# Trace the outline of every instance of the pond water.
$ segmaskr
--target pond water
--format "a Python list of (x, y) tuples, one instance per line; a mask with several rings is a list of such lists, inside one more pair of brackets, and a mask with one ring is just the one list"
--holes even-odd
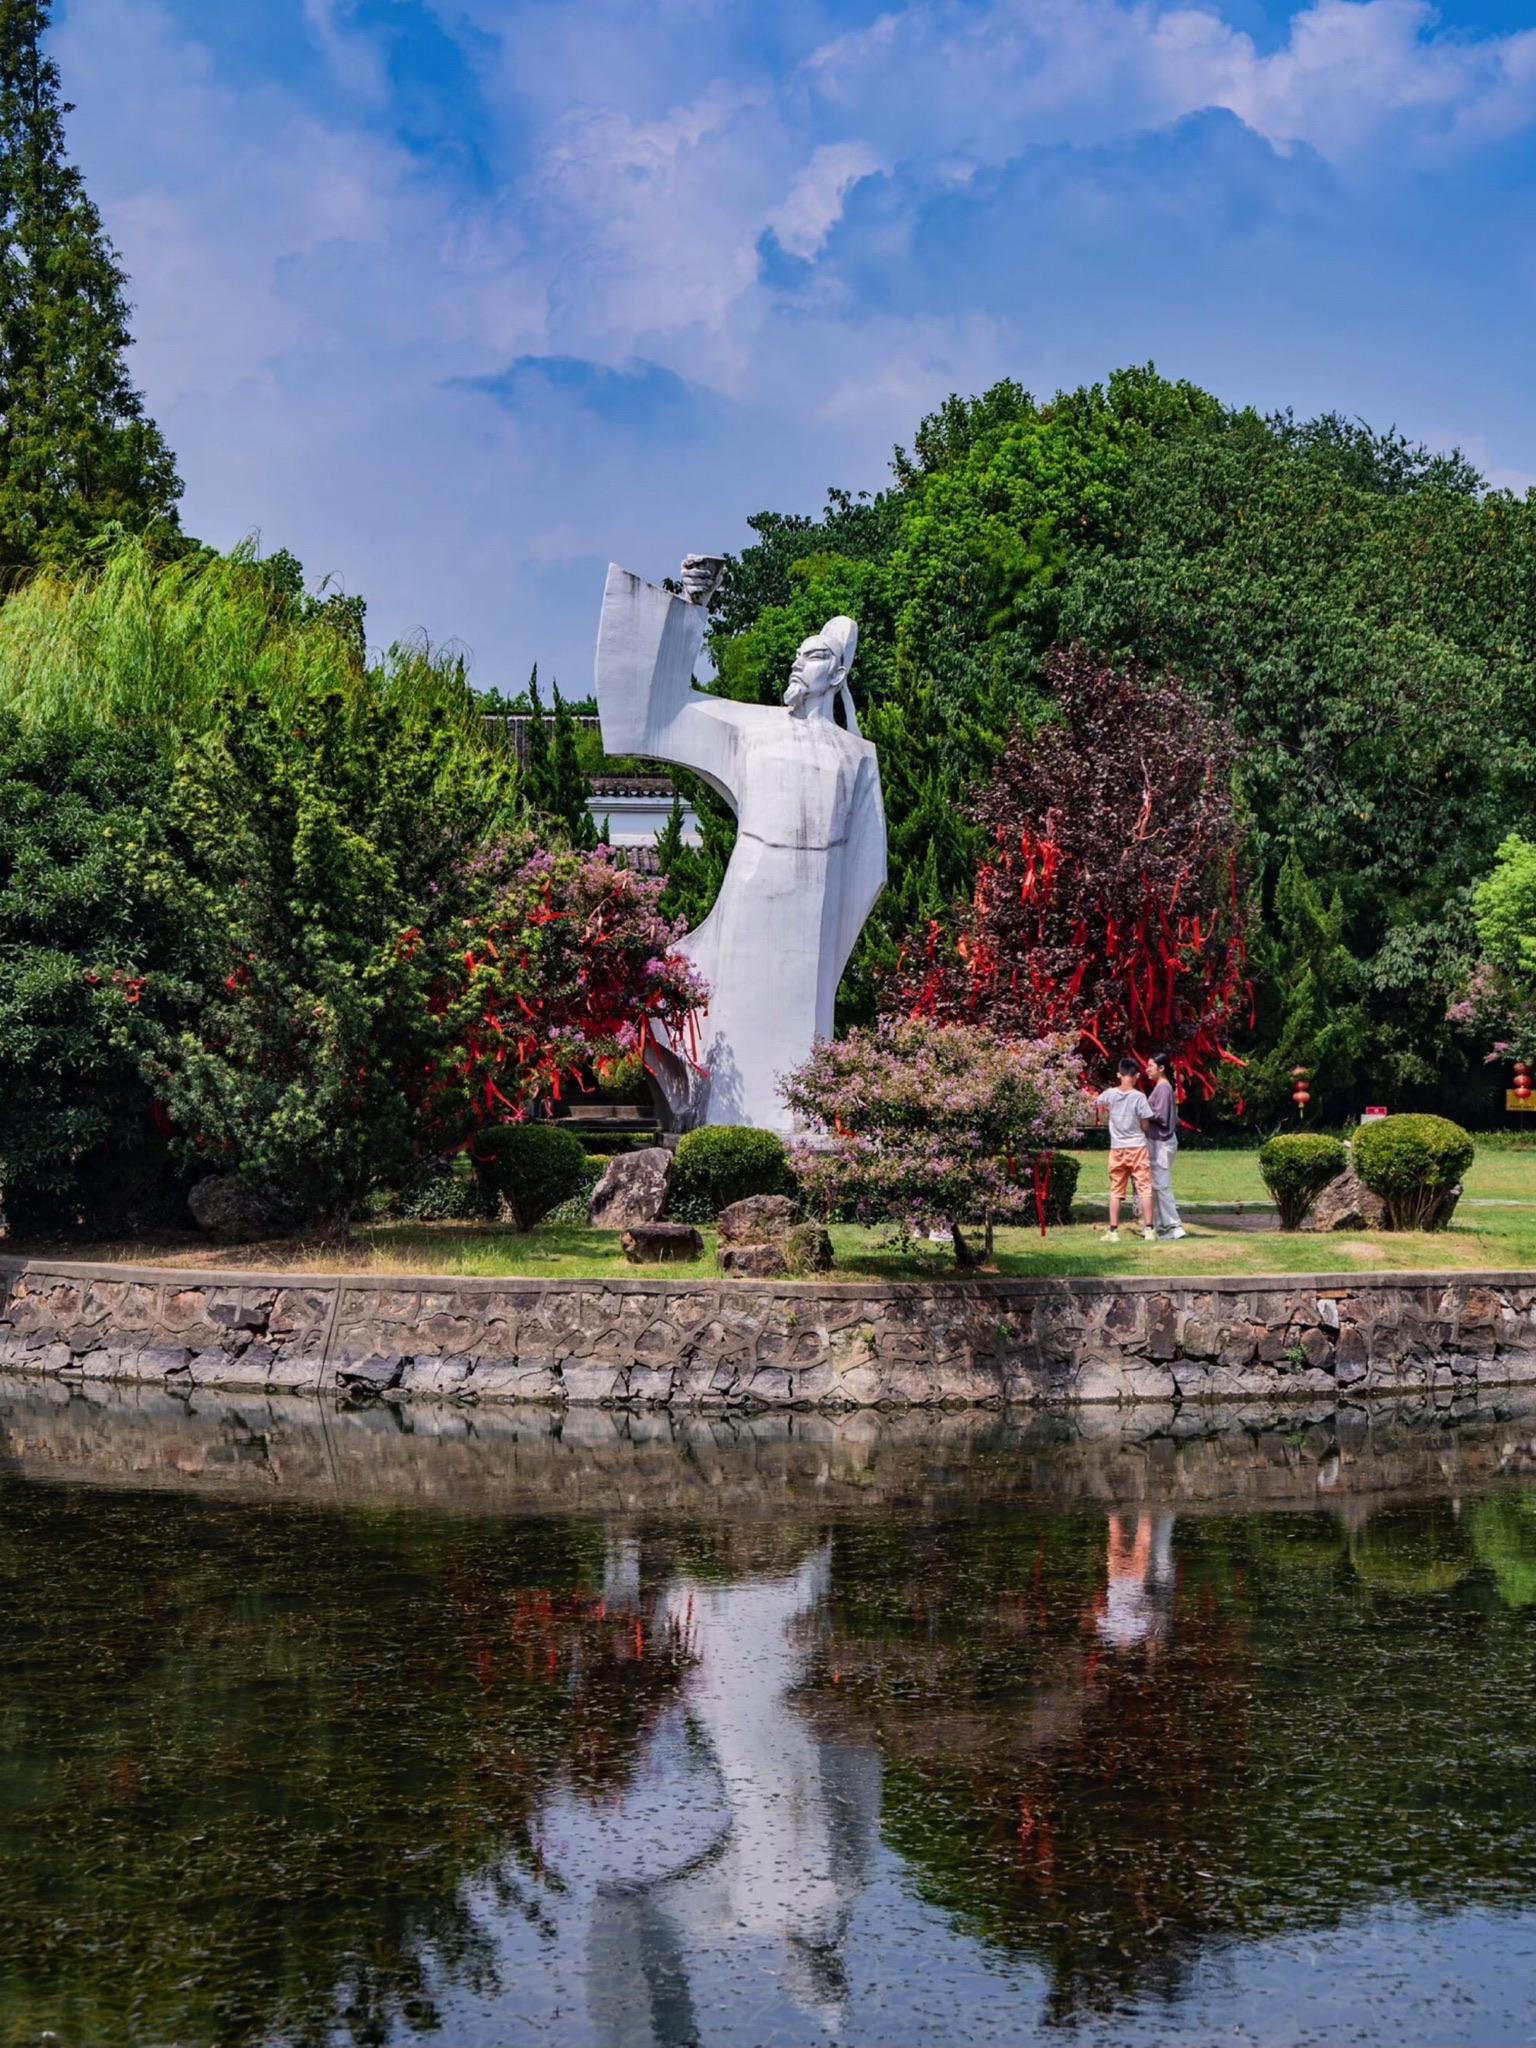
[(65, 1391), (0, 1380), (0, 2044), (585, 2044), (1530, 2042), (1536, 2029), (1536, 1412), (1438, 1408), (1188, 1415), (712, 1421), (598, 1414), (470, 1416)]

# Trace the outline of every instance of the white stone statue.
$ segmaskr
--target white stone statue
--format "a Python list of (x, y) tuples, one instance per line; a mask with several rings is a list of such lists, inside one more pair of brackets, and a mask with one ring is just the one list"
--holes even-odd
[[(732, 807), (739, 833), (715, 907), (674, 949), (693, 962), (712, 992), (697, 1044), (663, 1047), (657, 1074), (676, 1124), (739, 1124), (789, 1133), (793, 1124), (777, 1093), (778, 1078), (805, 1061), (816, 1037), (832, 1035), (834, 999), (844, 966), (886, 879), (886, 831), (876, 749), (859, 735), (847, 681), (858, 639), (853, 620), (837, 617), (799, 647), (782, 708), (735, 703), (694, 689), (692, 677), (707, 622), (706, 604), (723, 566), (719, 558), (690, 556), (683, 565), (684, 597), (675, 596), (613, 565), (608, 572), (597, 650), (596, 685), (604, 747), (610, 754), (646, 756), (693, 769)], [(834, 721), (836, 700), (843, 704), (847, 730)]]

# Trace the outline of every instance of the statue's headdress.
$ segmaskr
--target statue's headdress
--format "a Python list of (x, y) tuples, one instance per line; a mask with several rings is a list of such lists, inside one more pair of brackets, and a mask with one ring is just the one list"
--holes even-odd
[(846, 684), (855, 656), (858, 640), (858, 626), (851, 617), (840, 615), (828, 620), (818, 636), (834, 650), (839, 660), (838, 685)]

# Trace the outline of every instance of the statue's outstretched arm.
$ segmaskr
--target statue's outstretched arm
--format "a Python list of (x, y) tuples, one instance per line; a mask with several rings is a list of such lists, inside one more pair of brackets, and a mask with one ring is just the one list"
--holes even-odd
[[(692, 678), (707, 623), (706, 603), (674, 595), (615, 565), (608, 571), (597, 647), (596, 688), (605, 751), (611, 754), (635, 754), (696, 769), (729, 798), (733, 798), (732, 758), (735, 736), (729, 720), (712, 713), (715, 701), (694, 690)], [(685, 588), (700, 589), (705, 598), (716, 577), (698, 568), (713, 558), (690, 558), (684, 566)]]

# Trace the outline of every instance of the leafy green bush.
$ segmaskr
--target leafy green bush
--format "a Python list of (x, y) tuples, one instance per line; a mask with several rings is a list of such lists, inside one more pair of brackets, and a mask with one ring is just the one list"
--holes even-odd
[(506, 1203), (517, 1229), (525, 1232), (587, 1185), (589, 1162), (577, 1136), (553, 1124), (524, 1123), (489, 1126), (477, 1134), (471, 1153), (477, 1178), (487, 1193)]
[(496, 1206), (493, 1195), (480, 1181), (466, 1152), (453, 1158), (432, 1160), (402, 1192), (399, 1211), (405, 1219), (424, 1222), (481, 1221), (494, 1215)]
[(1340, 1139), (1319, 1134), (1288, 1134), (1272, 1137), (1259, 1149), (1258, 1160), (1260, 1171), (1279, 1212), (1282, 1230), (1298, 1231), (1320, 1192), (1347, 1167), (1349, 1153)]
[(1360, 1128), (1353, 1145), (1355, 1167), (1364, 1184), (1385, 1201), (1389, 1228), (1430, 1231), (1444, 1226), (1454, 1206), (1455, 1195), (1475, 1156), (1475, 1146), (1465, 1130), (1448, 1119), (1426, 1114), (1404, 1114), (1371, 1121)]
[(798, 1188), (782, 1142), (774, 1133), (732, 1126), (705, 1126), (684, 1135), (677, 1148), (667, 1214), (673, 1220), (697, 1223), (711, 1223), (722, 1208), (754, 1195), (794, 1195)]
[(544, 1220), (549, 1223), (584, 1227), (587, 1223), (590, 1200), (610, 1161), (606, 1158), (585, 1153), (585, 1171), (582, 1184), (577, 1190), (549, 1212)]

